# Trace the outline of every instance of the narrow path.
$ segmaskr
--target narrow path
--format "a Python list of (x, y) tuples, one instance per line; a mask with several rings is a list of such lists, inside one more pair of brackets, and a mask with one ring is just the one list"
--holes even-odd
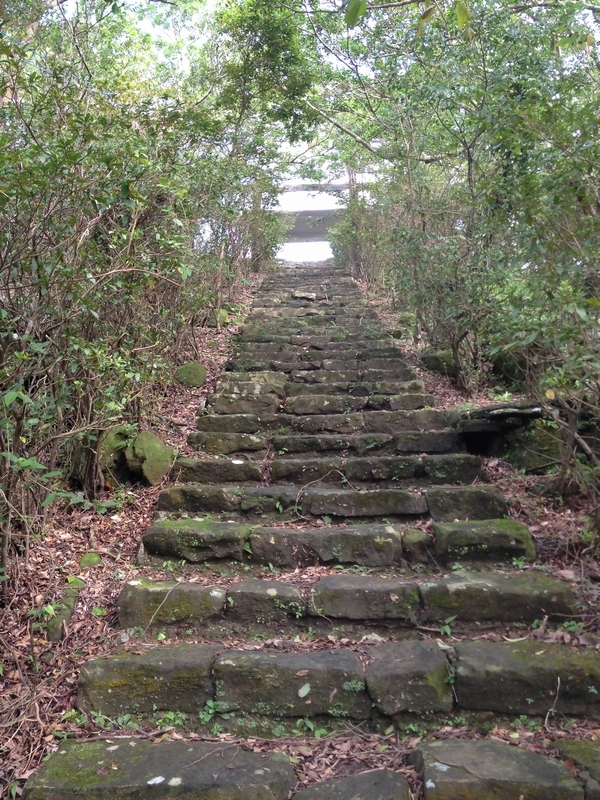
[[(144, 648), (135, 644), (120, 654), (87, 662), (80, 673), (78, 708), (117, 719), (127, 715), (178, 714), (212, 741), (65, 743), (26, 787), (36, 798), (73, 796), (91, 786), (106, 798), (183, 794), (212, 798), (323, 798), (388, 800), (421, 796), (428, 799), (499, 797), (555, 800), (600, 797), (593, 773), (582, 772), (579, 780), (558, 760), (486, 737), (498, 715), (550, 718), (554, 715), (600, 715), (600, 655), (559, 645), (541, 645), (513, 633), (545, 618), (568, 619), (576, 612), (576, 600), (566, 584), (538, 572), (521, 573), (512, 566), (535, 560), (535, 546), (527, 527), (509, 518), (506, 501), (498, 489), (480, 481), (481, 459), (466, 452), (454, 412), (436, 408), (345, 270), (321, 264), (288, 266), (266, 281), (238, 338), (235, 351), (189, 441), (200, 455), (176, 462), (173, 484), (160, 494), (157, 519), (144, 534), (140, 559), (149, 571), (168, 562), (185, 562), (185, 580), (167, 581), (137, 578), (125, 584), (118, 603), (120, 624), (125, 630), (177, 632), (181, 642)], [(408, 784), (398, 765), (341, 778), (314, 775), (315, 786), (302, 789), (285, 754), (240, 747), (238, 739), (313, 734), (379, 735), (383, 754), (391, 737), (443, 729), (447, 736), (401, 749)], [(470, 726), (468, 739), (447, 734), (458, 718)], [(572, 764), (586, 762), (564, 740), (559, 745)]]

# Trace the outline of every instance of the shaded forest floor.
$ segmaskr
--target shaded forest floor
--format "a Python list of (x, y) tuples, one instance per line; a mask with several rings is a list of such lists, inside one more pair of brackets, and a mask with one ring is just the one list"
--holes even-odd
[[(109, 720), (103, 717), (85, 717), (74, 709), (79, 666), (91, 657), (109, 652), (129, 639), (117, 626), (115, 602), (125, 580), (144, 571), (134, 565), (142, 534), (152, 520), (160, 486), (114, 488), (105, 499), (117, 504), (102, 514), (70, 506), (56, 513), (43, 537), (31, 542), (28, 559), (14, 559), (11, 585), (17, 588), (0, 617), (0, 644), (2, 648), (2, 672), (0, 676), (0, 734), (3, 745), (0, 757), (0, 793), (13, 797), (21, 795), (23, 781), (66, 736), (115, 739), (123, 735), (178, 738), (199, 736), (162, 717), (146, 729), (131, 728), (129, 719)], [(484, 480), (497, 484), (509, 500), (512, 515), (530, 527), (538, 548), (538, 566), (573, 584), (586, 601), (580, 618), (560, 627), (543, 625), (536, 630), (514, 630), (513, 635), (600, 649), (600, 618), (596, 613), (600, 572), (592, 537), (585, 535), (590, 507), (585, 498), (574, 496), (567, 505), (546, 492), (548, 476), (523, 474), (494, 457), (485, 463)], [(245, 742), (257, 752), (272, 749), (283, 750), (293, 757), (300, 788), (317, 780), (380, 767), (403, 771), (418, 797), (419, 788), (415, 774), (404, 766), (407, 753), (427, 733), (416, 728), (405, 735), (377, 736), (349, 723), (347, 733), (317, 739), (300, 730), (297, 737), (272, 741), (256, 738)], [(213, 388), (231, 348), (231, 338), (237, 329), (236, 325), (224, 330), (199, 329), (196, 344), (209, 373), (203, 388), (190, 389), (172, 384), (156, 386), (142, 424), (185, 455), (196, 455), (185, 442), (194, 427), (198, 411)], [(600, 736), (593, 723), (565, 719), (541, 720), (521, 718), (516, 722), (499, 717), (489, 736), (549, 753), (553, 739), (564, 737), (594, 739)], [(65, 637), (58, 643), (47, 642), (43, 609), (60, 598), (71, 574), (85, 581)], [(449, 379), (421, 369), (419, 351), (403, 340), (399, 345), (441, 407), (461, 406), (466, 402)], [(458, 716), (436, 731), (436, 737), (461, 737), (482, 735)], [(484, 405), (498, 402), (497, 382), (485, 375), (470, 403)], [(387, 299), (366, 294), (390, 329), (397, 327), (397, 315)], [(325, 566), (296, 571), (292, 579), (300, 587), (331, 571)], [(92, 551), (101, 557), (97, 565), (81, 570), (79, 558)], [(198, 572), (197, 580), (226, 585), (233, 580)], [(173, 578), (173, 565), (166, 561), (161, 570), (152, 569), (155, 577)], [(249, 308), (256, 286), (239, 299), (243, 312)], [(320, 647), (318, 639), (302, 642), (307, 649)], [(229, 734), (218, 733), (217, 740), (234, 738)], [(169, 642), (168, 631), (159, 641)], [(450, 643), (461, 634), (446, 637)]]

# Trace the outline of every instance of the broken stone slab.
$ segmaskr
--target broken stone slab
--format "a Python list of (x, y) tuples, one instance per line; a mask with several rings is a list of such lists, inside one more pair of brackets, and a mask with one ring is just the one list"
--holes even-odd
[[(535, 561), (536, 554), (535, 545), (528, 529), (524, 524), (512, 519), (487, 519), (482, 521), (434, 523), (433, 528), (437, 558), (443, 561), (467, 559), (478, 560), (492, 559), (523, 558), (528, 561)], [(429, 501), (429, 491), (427, 495)]]
[(147, 553), (180, 560), (184, 559), (192, 563), (199, 563), (212, 559), (230, 558), (239, 561), (244, 559), (244, 546), (252, 530), (252, 526), (228, 522), (221, 523), (210, 520), (182, 519), (156, 521), (143, 533), (143, 544)]
[(298, 619), (306, 615), (306, 603), (297, 587), (278, 581), (273, 581), (258, 579), (248, 579), (231, 585), (227, 591), (227, 615), (236, 619), (261, 624), (286, 621), (289, 616)]
[(531, 622), (544, 616), (565, 619), (576, 613), (575, 597), (567, 584), (536, 572), (502, 574), (492, 573), (459, 571), (439, 580), (422, 583), (419, 588), (425, 609), (425, 618), (430, 621), (443, 620), (455, 614), (459, 621), (477, 621), (489, 620), (510, 622), (517, 621)]
[(422, 495), (407, 491), (391, 489), (369, 490), (361, 492), (350, 490), (320, 489), (308, 489), (303, 496), (303, 509), (315, 516), (327, 515), (348, 517), (365, 516), (408, 515), (420, 515), (427, 512), (427, 502)]
[(246, 751), (236, 744), (183, 741), (150, 742), (132, 738), (97, 742), (60, 741), (58, 752), (52, 754), (26, 784), (22, 797), (31, 800), (62, 800), (85, 797), (101, 800), (138, 800), (142, 798), (199, 798), (209, 800), (287, 800), (296, 782), (290, 762), (283, 753), (257, 754)]
[(371, 567), (390, 566), (400, 563), (402, 556), (402, 539), (400, 529), (390, 525), (373, 524), (339, 528), (299, 529), (266, 528), (253, 530), (249, 539), (252, 561), (282, 567), (306, 566), (313, 565), (317, 561), (327, 564), (357, 564)]
[(205, 586), (189, 582), (157, 581), (145, 577), (131, 580), (125, 583), (117, 601), (119, 623), (122, 628), (143, 627), (189, 622), (193, 624), (201, 624), (211, 620), (220, 619), (223, 615), (225, 600), (225, 590), (215, 586)]
[(456, 644), (458, 657), (455, 687), (460, 707), (472, 710), (498, 711), (502, 713), (544, 715), (548, 712), (571, 715), (583, 715), (593, 718), (600, 717), (600, 654), (594, 651), (577, 651), (570, 647), (530, 642), (502, 643), (475, 641)]
[(254, 434), (232, 433), (206, 433), (197, 431), (191, 433), (188, 438), (187, 442), (189, 446), (197, 450), (201, 450), (209, 453), (227, 455), (232, 453), (249, 451), (254, 452), (267, 449), (271, 437)]
[(422, 775), (425, 800), (497, 800), (527, 798), (527, 800), (584, 800), (583, 789), (564, 765), (543, 755), (496, 741), (447, 739), (419, 745), (409, 756), (409, 762)]
[(187, 457), (177, 459), (171, 471), (171, 479), (183, 483), (208, 483), (212, 482), (221, 483), (233, 482), (238, 483), (250, 482), (255, 483), (261, 483), (262, 475), (260, 464), (242, 459), (204, 459)]
[(293, 795), (293, 800), (409, 800), (411, 796), (408, 783), (400, 774), (391, 770), (379, 769), (326, 781), (309, 787)]
[(600, 744), (597, 742), (562, 739), (554, 742), (552, 747), (558, 750), (561, 757), (573, 761), (580, 771), (578, 777), (584, 783), (586, 800), (600, 800)]
[(162, 491), (158, 497), (157, 510), (161, 512), (170, 512), (174, 513), (189, 512), (193, 513), (204, 512), (233, 511), (239, 509), (243, 490), (239, 489), (234, 486), (220, 486), (189, 484), (170, 487)]
[(81, 669), (78, 684), (77, 707), (86, 713), (93, 711), (115, 718), (125, 713), (143, 713), (158, 710), (175, 710), (187, 713), (195, 713), (215, 696), (212, 675), (212, 663), (219, 646), (210, 644), (180, 644), (155, 648), (143, 654), (125, 653), (104, 658), (95, 658), (85, 663)]
[(174, 378), (180, 383), (188, 387), (199, 388), (203, 386), (206, 380), (207, 374), (206, 368), (201, 364), (192, 362), (180, 366), (175, 373)]
[(426, 495), (430, 514), (435, 522), (452, 522), (456, 520), (464, 520), (499, 519), (508, 515), (508, 507), (505, 498), (497, 487), (487, 486), (470, 486), (468, 487), (436, 487), (428, 489)]
[(449, 682), (449, 670), (445, 655), (435, 642), (407, 640), (399, 642), (390, 642), (374, 647), (368, 652), (373, 660), (367, 667), (367, 682), (368, 690), (375, 705), (382, 713), (392, 716), (402, 713), (426, 714), (451, 710), (454, 702), (452, 688)]
[(216, 659), (214, 673), (217, 689), (216, 698), (224, 710), (239, 711), (271, 717), (308, 717), (320, 715), (365, 719), (369, 717), (371, 702), (365, 687), (363, 666), (357, 655), (349, 650), (337, 650), (294, 654), (240, 651), (228, 651)]
[(398, 579), (351, 575), (331, 575), (323, 578), (312, 586), (308, 608), (309, 614), (328, 618), (361, 620), (365, 619), (392, 619), (415, 620), (419, 610), (420, 598), (418, 586)]

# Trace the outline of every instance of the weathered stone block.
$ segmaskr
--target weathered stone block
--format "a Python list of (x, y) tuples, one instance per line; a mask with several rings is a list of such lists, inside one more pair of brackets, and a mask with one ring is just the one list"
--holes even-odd
[(322, 395), (299, 395), (289, 398), (284, 409), (285, 413), (300, 415), (329, 414), (334, 414), (361, 411), (367, 404), (369, 398), (338, 395)]
[(157, 710), (175, 710), (187, 713), (193, 713), (202, 708), (208, 700), (213, 698), (212, 663), (219, 646), (202, 644), (184, 644), (157, 648), (141, 655), (126, 653), (103, 659), (97, 658), (86, 662), (81, 669), (79, 679), (77, 701), (78, 708), (85, 712), (96, 711), (114, 717), (127, 713), (142, 713)]
[(217, 688), (216, 697), (225, 710), (235, 710), (275, 717), (309, 717), (323, 714), (364, 720), (369, 716), (371, 703), (365, 688), (363, 668), (358, 656), (351, 651), (340, 650), (301, 654), (286, 654), (262, 652), (230, 651), (222, 654), (215, 663), (214, 672)]
[(423, 459), (422, 464), (425, 478), (432, 484), (466, 484), (471, 483), (479, 477), (481, 469), (482, 459), (478, 456), (463, 454), (445, 454), (443, 455), (428, 455)]
[(423, 496), (409, 491), (386, 489), (359, 492), (350, 490), (322, 489), (308, 489), (304, 494), (303, 505), (314, 516), (327, 515), (353, 517), (358, 516), (419, 515), (427, 512), (427, 503)]
[(534, 642), (503, 643), (483, 642), (465, 642), (456, 645), (458, 660), (456, 672), (456, 689), (459, 705), (465, 709), (494, 711), (513, 714), (546, 714), (553, 708), (558, 714), (581, 715), (597, 719), (600, 715), (600, 654), (593, 652), (578, 652), (569, 647), (557, 645), (547, 645)]
[(374, 660), (367, 668), (367, 686), (374, 703), (382, 713), (392, 716), (405, 712), (420, 714), (452, 710), (453, 704), (452, 689), (448, 681), (448, 666), (444, 654), (435, 642), (408, 641), (390, 642), (372, 648), (370, 654)]
[(513, 519), (486, 520), (470, 522), (434, 523), (433, 529), (437, 557), (444, 561), (455, 559), (473, 559), (524, 558), (530, 561), (534, 560), (536, 555), (534, 542), (526, 526)]
[(330, 780), (319, 783), (294, 794), (294, 800), (409, 800), (411, 795), (407, 781), (399, 774), (391, 770), (380, 769)]
[(71, 798), (91, 797), (97, 800), (138, 800), (142, 798), (200, 798), (210, 800), (287, 800), (296, 781), (290, 762), (284, 754), (255, 754), (227, 744), (184, 741), (151, 742), (126, 738), (115, 743), (107, 741), (95, 742), (61, 741), (59, 748), (27, 782), (23, 796), (29, 800), (65, 800)]
[(254, 462), (243, 460), (215, 459), (185, 458), (178, 458), (175, 463), (171, 472), (171, 479), (183, 483), (196, 483), (203, 484), (212, 482), (219, 483), (232, 482), (236, 483), (251, 482), (260, 482), (262, 477), (260, 465)]
[(419, 563), (428, 564), (432, 559), (431, 554), (434, 549), (434, 543), (431, 535), (423, 531), (416, 529), (408, 529), (403, 535), (403, 549), (406, 559), (411, 563)]
[(128, 468), (133, 474), (144, 478), (152, 485), (159, 485), (168, 473), (176, 455), (176, 450), (166, 445), (153, 433), (149, 431), (142, 431), (125, 450), (125, 458)]
[(129, 580), (124, 586), (117, 601), (120, 627), (124, 628), (171, 624), (187, 621), (197, 625), (212, 619), (219, 619), (223, 614), (225, 599), (225, 590), (219, 587), (210, 587), (188, 582), (155, 581), (147, 577)]
[(269, 437), (254, 434), (232, 433), (206, 433), (198, 431), (190, 433), (187, 442), (189, 446), (197, 450), (201, 450), (209, 453), (226, 455), (232, 453), (250, 451), (250, 452), (263, 450), (267, 448), (269, 441)]
[(249, 512), (263, 513), (274, 512), (282, 513), (283, 511), (295, 508), (299, 490), (294, 487), (280, 486), (260, 486), (260, 487), (244, 489), (240, 506), (242, 511)]
[(477, 572), (473, 573), (460, 571), (441, 579), (421, 584), (420, 589), (428, 620), (439, 620), (455, 614), (460, 621), (530, 621), (544, 616), (564, 618), (576, 613), (574, 596), (567, 584), (535, 572), (506, 574)]
[(565, 766), (543, 755), (495, 741), (453, 740), (429, 742), (418, 746), (409, 757), (409, 762), (422, 774), (425, 800), (503, 800), (523, 798), (530, 800), (583, 800), (583, 789)]
[(252, 526), (233, 523), (221, 523), (210, 520), (182, 519), (174, 520), (155, 521), (143, 535), (143, 543), (147, 553), (198, 563), (211, 559), (232, 558), (239, 561), (243, 560), (244, 546), (252, 530)]
[(508, 509), (506, 501), (499, 489), (489, 486), (471, 486), (467, 487), (435, 487), (427, 490), (427, 500), (431, 517), (438, 522), (450, 522), (458, 520), (499, 519), (508, 515)]
[(356, 620), (379, 619), (415, 619), (420, 601), (418, 586), (400, 580), (353, 575), (331, 575), (323, 578), (313, 585), (311, 593), (311, 601), (308, 607), (310, 614), (333, 618), (343, 618)]
[(282, 582), (256, 579), (249, 579), (231, 585), (227, 591), (227, 615), (235, 618), (260, 624), (286, 621), (288, 617), (300, 618), (306, 615), (306, 605), (299, 590), (294, 586)]
[(402, 555), (402, 542), (400, 530), (391, 525), (374, 524), (341, 528), (323, 528), (311, 530), (271, 528), (267, 529), (255, 529), (250, 536), (250, 543), (253, 561), (266, 564), (271, 563), (277, 567), (305, 566), (314, 564), (315, 559), (324, 563), (359, 564), (372, 567), (393, 565), (400, 562)]
[(193, 513), (202, 512), (236, 511), (240, 506), (242, 491), (233, 486), (216, 486), (190, 484), (170, 487), (162, 491), (159, 496), (157, 506), (157, 511), (174, 512), (189, 512)]
[(262, 414), (275, 414), (279, 408), (281, 400), (279, 396), (274, 393), (261, 393), (254, 395), (226, 394), (213, 395), (209, 401), (209, 406), (212, 412), (217, 415)]

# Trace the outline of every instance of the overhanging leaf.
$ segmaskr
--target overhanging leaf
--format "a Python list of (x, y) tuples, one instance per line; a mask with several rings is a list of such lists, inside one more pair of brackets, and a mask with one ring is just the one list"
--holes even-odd
[(348, 27), (353, 27), (357, 24), (359, 19), (367, 13), (367, 4), (366, 0), (351, 0), (346, 7), (345, 14), (345, 21)]
[(430, 6), (421, 14), (417, 28), (417, 33), (421, 34), (423, 30), (425, 25), (434, 15), (436, 10), (436, 6)]
[(457, 3), (455, 8), (456, 10), (457, 20), (459, 29), (462, 30), (467, 26), (471, 18), (471, 14), (466, 3), (461, 1)]

